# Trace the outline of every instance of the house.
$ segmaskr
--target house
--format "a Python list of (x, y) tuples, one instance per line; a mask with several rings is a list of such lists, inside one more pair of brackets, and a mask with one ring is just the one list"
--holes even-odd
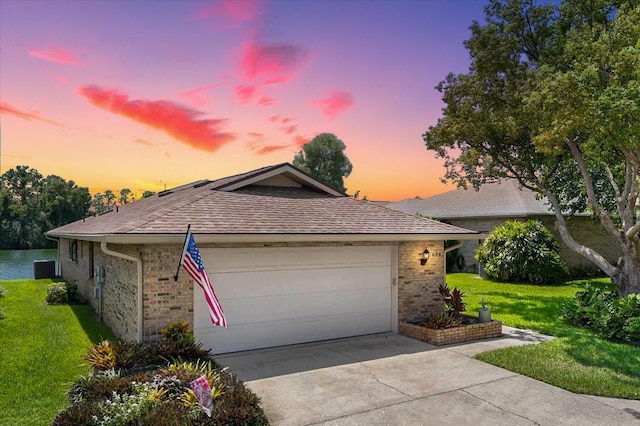
[[(478, 231), (485, 235), (508, 220), (538, 220), (551, 232), (560, 244), (559, 255), (573, 273), (589, 273), (598, 271), (597, 267), (590, 261), (567, 247), (563, 242), (555, 226), (555, 216), (546, 198), (539, 199), (533, 191), (522, 187), (514, 180), (502, 180), (504, 181), (484, 184), (477, 191), (473, 189), (458, 189), (423, 199), (415, 198), (387, 204), (389, 208), (410, 214), (419, 214), (445, 222), (456, 226)], [(567, 218), (568, 229), (577, 241), (588, 246), (594, 247), (610, 261), (614, 263), (622, 255), (617, 245), (587, 213)], [(483, 241), (479, 239), (474, 241), (466, 242), (459, 248), (455, 268), (459, 270), (478, 272), (478, 267), (475, 258), (475, 250)]]
[[(437, 287), (444, 282), (444, 240), (478, 239), (477, 232), (410, 215), (350, 197), (321, 182), (288, 163), (284, 163), (212, 181), (204, 180), (164, 191), (150, 197), (117, 207), (108, 213), (85, 219), (48, 231), (48, 237), (58, 239), (58, 261), (62, 278), (79, 286), (98, 314), (122, 339), (142, 341), (157, 339), (162, 328), (178, 317), (193, 324), (196, 338), (215, 353), (220, 353), (389, 331), (397, 332), (399, 321), (441, 311), (443, 307)], [(229, 325), (227, 329), (211, 326), (203, 293), (183, 270), (174, 282), (188, 224), (199, 247), (205, 267), (222, 305)]]

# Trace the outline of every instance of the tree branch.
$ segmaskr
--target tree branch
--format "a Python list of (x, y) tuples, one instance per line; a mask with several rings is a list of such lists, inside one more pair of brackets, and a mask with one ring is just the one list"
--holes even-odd
[(574, 139), (568, 138), (565, 141), (578, 165), (580, 171), (584, 180), (589, 204), (594, 208), (594, 210), (600, 221), (607, 231), (613, 236), (619, 236), (619, 231), (610, 217), (602, 206), (597, 201), (592, 179), (581, 152), (576, 144)]
[(570, 234), (567, 227), (566, 220), (561, 210), (560, 204), (555, 194), (548, 190), (544, 190), (545, 195), (552, 205), (556, 220), (556, 226), (564, 243), (572, 250), (580, 254), (591, 261), (610, 277), (614, 276), (618, 272), (618, 268), (612, 265), (601, 255), (592, 249), (581, 244), (574, 240)]

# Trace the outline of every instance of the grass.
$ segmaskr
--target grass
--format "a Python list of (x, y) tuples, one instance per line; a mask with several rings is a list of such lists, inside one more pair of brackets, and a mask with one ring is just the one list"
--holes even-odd
[(508, 283), (482, 279), (473, 274), (449, 274), (446, 279), (450, 288), (457, 287), (466, 293), (467, 313), (475, 313), (481, 306), (481, 301), (483, 294), (494, 318), (502, 321), (504, 325), (536, 331), (558, 337), (552, 341), (539, 344), (514, 347), (479, 354), (475, 358), (577, 393), (629, 399), (640, 399), (640, 346), (612, 342), (598, 337), (588, 330), (568, 324), (558, 314), (561, 305), (572, 298), (581, 287), (582, 280), (561, 285), (548, 285), (544, 286)]
[(51, 279), (37, 280), (18, 280), (0, 281), (5, 290), (5, 297), (0, 298), (0, 308), (4, 310), (5, 318), (0, 320), (0, 404), (1, 409), (0, 425), (48, 425), (58, 412), (66, 407), (68, 403), (66, 392), (69, 387), (79, 376), (88, 372), (89, 368), (81, 359), (88, 347), (104, 338), (111, 339), (116, 338), (107, 326), (92, 319), (92, 307), (85, 305), (69, 305), (50, 306), (45, 304), (45, 290)]

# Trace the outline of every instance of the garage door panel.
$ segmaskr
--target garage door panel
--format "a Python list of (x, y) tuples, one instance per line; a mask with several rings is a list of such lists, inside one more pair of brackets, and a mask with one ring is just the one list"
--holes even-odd
[(249, 294), (256, 297), (277, 294), (301, 294), (309, 292), (326, 291), (333, 291), (344, 288), (348, 283), (350, 288), (361, 289), (383, 287), (388, 288), (390, 279), (388, 267), (375, 266), (367, 269), (363, 272), (362, 268), (345, 268), (324, 270), (313, 273), (306, 274), (301, 281), (300, 271), (270, 271), (262, 272), (234, 273), (225, 274), (224, 281), (216, 274), (209, 273), (213, 285), (219, 297), (228, 299), (245, 297)]
[[(248, 324), (240, 324), (229, 326), (229, 329), (212, 328), (194, 329), (199, 341), (206, 347), (212, 349), (213, 353), (220, 353), (316, 341), (352, 336), (351, 327), (357, 328), (359, 335), (376, 333), (385, 328), (388, 321), (388, 314), (384, 312), (355, 314), (341, 318), (308, 318), (299, 320), (294, 323), (288, 321), (276, 322), (262, 325)], [(348, 328), (344, 327), (345, 321), (352, 326)]]
[[(251, 297), (242, 299), (229, 299), (222, 302), (225, 315), (229, 324), (251, 324), (285, 320), (291, 320), (312, 317), (348, 315), (352, 314), (375, 311), (389, 311), (388, 289), (376, 289), (341, 291), (338, 295), (334, 292), (312, 293), (306, 293), (302, 299), (300, 294), (294, 294), (274, 296)], [(196, 312), (207, 311), (207, 303), (202, 300), (195, 305)]]
[(194, 294), (194, 330), (197, 338), (207, 347), (219, 353), (387, 331), (391, 328), (391, 247), (380, 246), (372, 247), (355, 246), (351, 247), (217, 249), (201, 249), (203, 261), (226, 315), (229, 329), (211, 326), (207, 306), (201, 291), (196, 286)]
[(238, 272), (243, 273), (249, 271), (259, 272), (277, 270), (303, 270), (320, 268), (324, 269), (334, 267), (358, 267), (379, 265), (386, 266), (389, 262), (389, 252), (388, 247), (375, 247), (368, 247), (364, 250), (351, 250), (348, 257), (345, 257), (345, 248), (348, 252), (349, 247), (307, 248), (280, 248), (218, 249), (202, 249), (201, 254), (208, 271), (216, 273)]

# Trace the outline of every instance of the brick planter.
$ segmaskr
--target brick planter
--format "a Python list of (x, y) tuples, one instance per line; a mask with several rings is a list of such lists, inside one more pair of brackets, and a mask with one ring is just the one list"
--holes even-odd
[(469, 324), (445, 329), (433, 329), (405, 322), (399, 323), (398, 334), (426, 342), (438, 346), (474, 340), (500, 337), (502, 334), (502, 322), (497, 320), (493, 320), (489, 322)]

